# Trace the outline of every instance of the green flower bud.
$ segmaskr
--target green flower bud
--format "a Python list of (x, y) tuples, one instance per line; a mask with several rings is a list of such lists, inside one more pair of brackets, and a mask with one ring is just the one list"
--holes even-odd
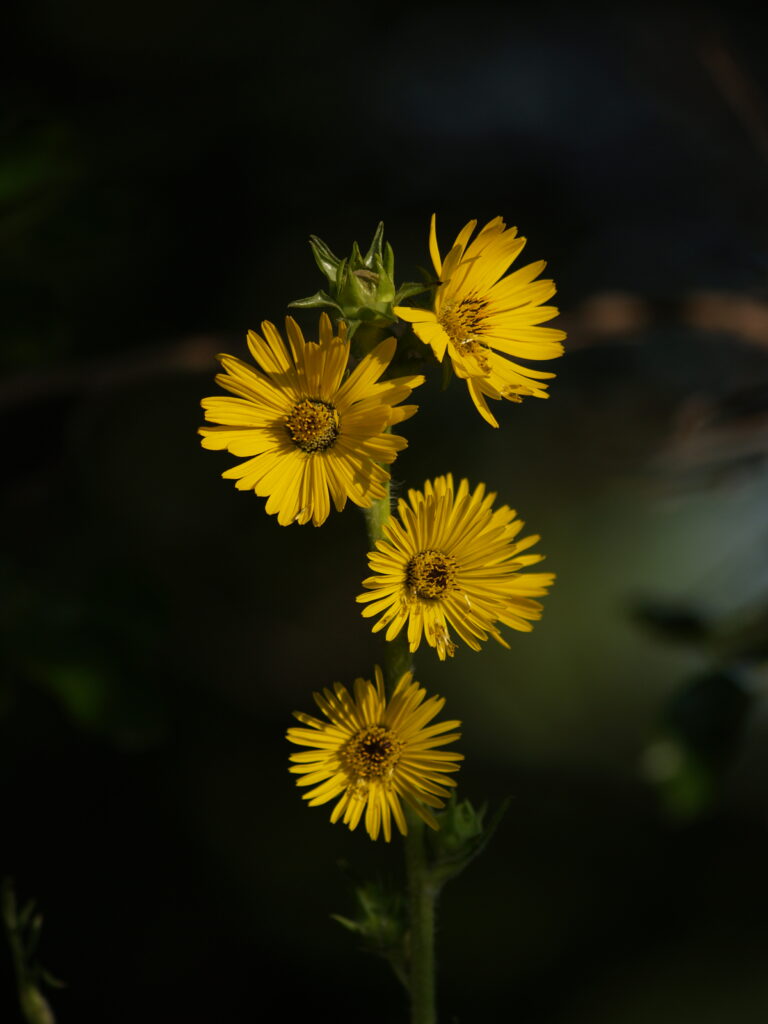
[(357, 243), (353, 243), (349, 258), (339, 259), (318, 236), (310, 236), (310, 245), (316, 264), (328, 280), (328, 288), (305, 298), (293, 301), (288, 305), (293, 308), (331, 308), (351, 325), (361, 323), (387, 328), (398, 320), (391, 308), (406, 297), (425, 290), (426, 286), (410, 282), (396, 288), (394, 278), (394, 255), (391, 245), (383, 241), (384, 224), (380, 221), (367, 252), (363, 255)]

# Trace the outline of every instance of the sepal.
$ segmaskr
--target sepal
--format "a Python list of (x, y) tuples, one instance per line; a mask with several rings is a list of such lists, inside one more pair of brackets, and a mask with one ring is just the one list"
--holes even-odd
[[(382, 255), (382, 250), (384, 226), (383, 221), (379, 221), (369, 248), (363, 261), (364, 265), (370, 269), (374, 268), (376, 257), (381, 261)], [(393, 274), (394, 266), (394, 256), (392, 255), (392, 265), (389, 272)], [(392, 253), (391, 246), (387, 242), (387, 247), (390, 253)], [(357, 249), (357, 243), (355, 243), (353, 248)]]

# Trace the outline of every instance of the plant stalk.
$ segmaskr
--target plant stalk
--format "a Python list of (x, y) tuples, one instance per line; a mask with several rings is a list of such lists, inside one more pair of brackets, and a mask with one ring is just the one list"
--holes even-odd
[(405, 839), (405, 849), (409, 902), (410, 936), (409, 960), (410, 974), (411, 1024), (435, 1024), (436, 1018), (435, 993), (435, 910), (437, 893), (430, 877), (425, 848), (424, 822), (414, 813), (409, 811), (407, 817), (409, 831)]
[[(411, 809), (406, 809), (408, 832), (404, 839), (405, 851), (410, 929), (407, 961), (409, 966), (408, 981), (411, 1007), (410, 1024), (436, 1024), (435, 989), (435, 911), (437, 892), (430, 875), (425, 846), (424, 822)], [(383, 667), (386, 689), (389, 696), (403, 673), (414, 669), (405, 630), (399, 636), (385, 645)], [(390, 487), (388, 483), (386, 494), (365, 511), (369, 540), (371, 549), (382, 536), (383, 529), (391, 513)]]

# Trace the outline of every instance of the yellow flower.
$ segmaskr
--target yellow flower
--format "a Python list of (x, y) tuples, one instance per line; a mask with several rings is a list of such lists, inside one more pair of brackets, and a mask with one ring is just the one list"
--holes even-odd
[(542, 555), (523, 553), (540, 539), (537, 535), (517, 539), (524, 524), (507, 505), (491, 511), (496, 496), (480, 484), (471, 493), (466, 479), (462, 480), (456, 493), (451, 474), (426, 482), (423, 492), (412, 490), (398, 504), (399, 520), (391, 517), (384, 526), (382, 539), (368, 556), (369, 566), (375, 574), (362, 582), (367, 591), (356, 598), (367, 605), (361, 613), (367, 617), (380, 615), (372, 631), (386, 630), (386, 641), (395, 639), (407, 622), (410, 651), (417, 651), (423, 635), (442, 660), (455, 652), (448, 627), (471, 648), (477, 651), (489, 635), (505, 647), (509, 646), (493, 623), (499, 622), (519, 631), (531, 631), (531, 621), (541, 618), (542, 605), (533, 598), (546, 594), (555, 576), (550, 573), (524, 573), (519, 571), (542, 560)]
[(425, 701), (426, 691), (413, 681), (411, 672), (403, 675), (387, 703), (381, 670), (375, 667), (375, 684), (359, 678), (355, 681), (353, 698), (341, 683), (313, 695), (327, 722), (298, 711), (293, 715), (308, 728), (290, 728), (286, 736), (292, 743), (313, 749), (291, 755), (291, 772), (300, 775), (297, 785), (314, 787), (303, 795), (312, 807), (339, 798), (331, 813), (332, 824), (340, 819), (354, 831), (365, 811), (365, 829), (373, 840), (382, 831), (386, 842), (390, 842), (393, 818), (401, 834), (408, 834), (403, 802), (433, 829), (439, 826), (429, 807), (442, 808), (456, 782), (445, 774), (457, 771), (464, 755), (437, 749), (459, 738), (459, 720), (427, 725), (442, 710), (445, 700), (434, 696)]
[(546, 266), (544, 260), (532, 263), (507, 276), (503, 276), (524, 247), (526, 239), (517, 236), (517, 228), (507, 228), (500, 216), (490, 221), (468, 245), (478, 221), (472, 220), (461, 230), (445, 260), (441, 261), (436, 236), (436, 217), (432, 215), (429, 246), (435, 271), (440, 281), (434, 297), (434, 311), (398, 306), (393, 311), (402, 319), (408, 321), (419, 338), (431, 347), (437, 359), (442, 361), (447, 351), (457, 377), (465, 379), (473, 402), (483, 418), (495, 428), (499, 424), (489, 409), (486, 398), (520, 401), (527, 396), (548, 397), (546, 380), (555, 374), (530, 369), (504, 357), (512, 356), (536, 360), (554, 359), (563, 353), (562, 341), (566, 336), (562, 330), (538, 326), (558, 315), (557, 307), (540, 305), (555, 294), (556, 288), (552, 280), (534, 280)]
[(379, 380), (395, 354), (396, 340), (388, 337), (360, 361), (345, 379), (351, 349), (344, 324), (335, 335), (329, 317), (322, 313), (319, 325), (319, 343), (306, 342), (296, 321), (286, 317), (288, 348), (272, 322), (262, 322), (263, 337), (252, 331), (248, 335), (248, 346), (259, 370), (230, 355), (219, 356), (225, 371), (216, 377), (217, 383), (238, 397), (211, 397), (201, 401), (208, 421), (220, 425), (200, 428), (203, 448), (223, 450), (248, 460), (225, 471), (222, 477), (236, 480), (236, 487), (268, 498), (265, 509), (283, 526), (293, 522), (323, 524), (330, 512), (330, 500), (340, 512), (348, 499), (365, 508), (384, 495), (389, 473), (379, 463), (390, 464), (407, 444), (406, 439), (388, 432), (389, 427), (415, 414), (417, 405), (398, 406), (425, 378), (413, 375), (384, 381)]

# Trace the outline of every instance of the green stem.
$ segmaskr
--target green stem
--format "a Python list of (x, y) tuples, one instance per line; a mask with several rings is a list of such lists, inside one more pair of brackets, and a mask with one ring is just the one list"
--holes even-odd
[(410, 928), (410, 976), (411, 1024), (435, 1024), (436, 1019), (435, 996), (435, 974), (434, 951), (436, 890), (431, 880), (427, 863), (423, 821), (412, 812), (407, 814), (409, 831), (405, 839), (406, 864), (408, 885)]
[[(387, 694), (391, 695), (399, 680), (405, 672), (413, 671), (413, 659), (409, 649), (406, 631), (402, 632), (390, 642), (385, 642), (382, 657), (382, 666)], [(374, 548), (377, 541), (382, 538), (384, 526), (390, 517), (391, 509), (390, 484), (387, 482), (385, 495), (364, 511), (370, 547)]]
[[(408, 832), (405, 838), (405, 851), (410, 925), (408, 958), (409, 970), (408, 986), (411, 1004), (411, 1024), (436, 1024), (435, 997), (435, 973), (434, 950), (436, 890), (430, 875), (425, 846), (424, 822), (412, 811), (406, 810)], [(386, 688), (390, 695), (403, 673), (413, 669), (413, 659), (409, 649), (405, 631), (384, 646), (383, 668)], [(369, 539), (372, 549), (380, 538), (391, 511), (390, 487), (388, 483), (386, 494), (365, 511)]]
[(391, 515), (391, 493), (389, 480), (387, 480), (385, 494), (368, 508), (364, 510), (368, 536), (371, 547), (382, 537), (384, 526)]

